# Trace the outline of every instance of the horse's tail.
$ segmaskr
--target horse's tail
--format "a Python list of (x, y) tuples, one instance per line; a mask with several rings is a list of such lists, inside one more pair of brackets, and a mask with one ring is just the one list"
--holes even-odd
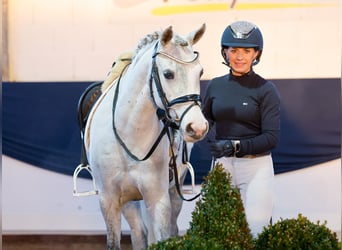
[(131, 63), (133, 52), (124, 52), (126, 53), (122, 53), (113, 64), (113, 65), (104, 82), (103, 82), (101, 90), (103, 92), (119, 77), (127, 65)]

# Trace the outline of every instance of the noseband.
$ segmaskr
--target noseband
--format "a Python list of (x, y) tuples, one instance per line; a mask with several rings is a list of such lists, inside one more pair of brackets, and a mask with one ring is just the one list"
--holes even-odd
[[(159, 54), (167, 57), (179, 63), (184, 64), (190, 64), (196, 61), (199, 57), (199, 53), (195, 51), (194, 53), (195, 55), (194, 59), (187, 61), (182, 60), (166, 53), (162, 51), (157, 51), (158, 45), (160, 43), (156, 42), (154, 49), (154, 52), (152, 58), (152, 67), (150, 81), (150, 94), (155, 106), (157, 107), (157, 114), (159, 118), (168, 123), (171, 127), (175, 129), (179, 129), (181, 123), (183, 118), (190, 109), (196, 105), (198, 105), (201, 100), (200, 95), (196, 94), (192, 94), (181, 96), (170, 101), (167, 99), (162, 87), (160, 79), (156, 62), (156, 58)], [(177, 104), (185, 103), (188, 102), (193, 102), (183, 113), (180, 118), (176, 117), (177, 118), (172, 118), (170, 111), (171, 107)], [(162, 108), (158, 107), (155, 100), (153, 92), (153, 88), (152, 85), (154, 81), (158, 94), (158, 95), (162, 102), (163, 106)]]

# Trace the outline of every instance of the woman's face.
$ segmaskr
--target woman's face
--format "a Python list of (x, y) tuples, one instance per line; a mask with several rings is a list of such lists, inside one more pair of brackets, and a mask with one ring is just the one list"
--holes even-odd
[(251, 70), (252, 64), (259, 52), (256, 49), (252, 48), (245, 48), (229, 47), (228, 49), (224, 49), (225, 54), (228, 61), (232, 70), (232, 74), (235, 75), (240, 76), (247, 73)]

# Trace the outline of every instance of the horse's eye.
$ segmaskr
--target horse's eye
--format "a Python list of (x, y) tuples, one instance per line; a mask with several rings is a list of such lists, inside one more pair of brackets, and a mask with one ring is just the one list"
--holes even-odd
[(174, 73), (173, 72), (169, 70), (165, 70), (163, 73), (164, 77), (167, 79), (174, 79)]

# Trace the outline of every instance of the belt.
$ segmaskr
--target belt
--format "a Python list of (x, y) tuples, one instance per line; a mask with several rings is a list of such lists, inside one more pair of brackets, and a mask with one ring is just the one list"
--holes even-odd
[(266, 153), (256, 154), (246, 155), (239, 157), (236, 158), (250, 158), (250, 159), (264, 156), (269, 155), (270, 155), (270, 152), (264, 152)]

